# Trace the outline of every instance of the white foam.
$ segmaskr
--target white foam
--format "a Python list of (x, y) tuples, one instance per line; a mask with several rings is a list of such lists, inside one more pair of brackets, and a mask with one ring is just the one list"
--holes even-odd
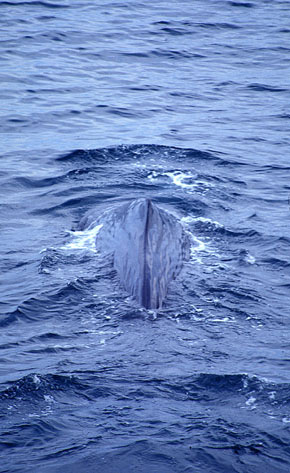
[[(208, 265), (208, 256), (212, 255), (219, 260), (220, 258), (219, 254), (216, 253), (216, 249), (211, 247), (211, 243), (209, 239), (208, 242), (206, 242), (197, 238), (196, 236), (189, 232), (191, 240), (190, 253), (190, 261), (196, 264), (197, 263), (203, 265)], [(218, 267), (226, 267), (218, 262), (213, 264), (212, 266), (207, 268), (207, 272), (214, 271)]]
[[(244, 377), (246, 378), (243, 378), (243, 387), (244, 389), (248, 388), (248, 377)], [(247, 376), (246, 372), (245, 375)]]
[(96, 252), (95, 242), (96, 236), (101, 228), (102, 228), (103, 224), (100, 224), (91, 229), (86, 230), (82, 231), (70, 231), (69, 233), (74, 238), (60, 249), (67, 250), (82, 250), (84, 249)]
[(191, 304), (191, 306), (194, 310), (195, 312), (199, 313), (203, 312), (203, 309), (201, 308), (196, 307), (195, 305)]
[(173, 182), (175, 185), (183, 188), (192, 189), (196, 188), (201, 182), (202, 181), (196, 181), (197, 174), (192, 174), (188, 172), (175, 171), (173, 172), (168, 172), (163, 174), (166, 175), (171, 178)]
[(255, 264), (256, 260), (255, 257), (249, 254), (248, 254), (246, 258), (245, 259), (246, 262), (250, 264)]
[(223, 228), (224, 226), (218, 222), (216, 221), (214, 221), (208, 218), (200, 217), (198, 217), (193, 220), (198, 221), (211, 224), (212, 225), (213, 225), (218, 228)]
[(203, 191), (208, 190), (211, 185), (207, 182), (203, 180), (197, 178), (197, 174), (189, 172), (186, 172), (178, 170), (174, 171), (162, 172), (156, 170), (152, 170), (148, 176), (147, 176), (151, 181), (159, 178), (165, 176), (169, 177), (172, 181), (174, 185), (185, 189), (192, 190), (198, 189)]
[(256, 404), (255, 406), (256, 399), (256, 397), (255, 399), (252, 395), (246, 402), (245, 404), (252, 409), (256, 409)]
[(228, 317), (224, 317), (219, 319), (217, 318), (211, 319), (211, 322), (226, 323), (230, 322), (231, 323), (235, 323), (237, 322), (233, 319)]
[(208, 224), (213, 226), (217, 228), (224, 228), (224, 226), (220, 223), (216, 221), (209, 219), (210, 218), (201, 217), (185, 216), (187, 217), (182, 217), (181, 221), (185, 223), (186, 224), (193, 224), (197, 222), (207, 223)]
[(51, 404), (56, 403), (55, 398), (54, 400), (53, 396), (49, 395), (44, 395), (44, 400), (49, 403)]
[(195, 253), (199, 252), (204, 251), (206, 250), (206, 246), (204, 242), (193, 235), (191, 235), (192, 243), (193, 241), (194, 246), (191, 246), (191, 256), (195, 256)]
[(33, 382), (37, 385), (39, 385), (41, 382), (40, 378), (35, 374), (33, 377)]

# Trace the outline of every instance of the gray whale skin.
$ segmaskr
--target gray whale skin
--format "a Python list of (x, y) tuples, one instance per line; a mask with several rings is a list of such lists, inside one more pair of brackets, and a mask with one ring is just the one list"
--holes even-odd
[(169, 283), (179, 274), (183, 261), (187, 258), (189, 248), (188, 239), (181, 224), (173, 215), (159, 207), (148, 198), (140, 198), (107, 211), (96, 219), (94, 215), (90, 214), (81, 220), (79, 229), (92, 228), (98, 224), (102, 225), (96, 239), (96, 248), (103, 255), (109, 254), (113, 256), (113, 265), (117, 272), (124, 288), (140, 305), (148, 309), (157, 309), (162, 307), (163, 300), (166, 296)]

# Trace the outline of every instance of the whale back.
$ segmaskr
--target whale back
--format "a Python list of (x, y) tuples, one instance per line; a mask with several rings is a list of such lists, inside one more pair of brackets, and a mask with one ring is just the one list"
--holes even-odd
[(124, 215), (118, 231), (119, 245), (114, 254), (114, 266), (118, 273), (124, 287), (143, 307), (150, 309), (157, 309), (161, 307), (171, 280), (175, 278), (182, 266), (183, 254), (183, 229), (175, 217), (155, 205), (148, 199), (139, 199), (129, 204), (127, 211)]
[(159, 207), (148, 198), (139, 198), (119, 207), (107, 213), (102, 222), (103, 226), (96, 238), (96, 246), (100, 253), (110, 253), (113, 257), (113, 264), (126, 291), (142, 306), (148, 309), (160, 309), (167, 293), (169, 282), (175, 278), (181, 269), (185, 253), (186, 241), (183, 228), (177, 219), (171, 214)]

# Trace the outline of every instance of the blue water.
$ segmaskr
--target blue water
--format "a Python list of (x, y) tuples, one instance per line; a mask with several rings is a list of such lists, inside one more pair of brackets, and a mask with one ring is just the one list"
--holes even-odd
[[(277, 473), (290, 471), (290, 378), (289, 374), (290, 204), (289, 124), (290, 120), (290, 0), (238, 0), (130, 1), (124, 2), (65, 0), (33, 1), (0, 1), (0, 102), (1, 146), (0, 191), (1, 232), (0, 445), (0, 473), (94, 473)], [(192, 241), (191, 255), (176, 280), (171, 283), (163, 308), (157, 314), (142, 308), (125, 292), (110, 262), (100, 258), (93, 245), (97, 230), (77, 231), (79, 220), (93, 208), (101, 215), (110, 206), (141, 196), (149, 197), (178, 217)]]

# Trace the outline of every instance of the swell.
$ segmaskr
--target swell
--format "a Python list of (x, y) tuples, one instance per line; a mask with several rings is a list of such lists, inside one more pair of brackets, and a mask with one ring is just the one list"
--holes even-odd
[(30, 6), (35, 7), (39, 6), (51, 9), (56, 9), (69, 8), (69, 6), (58, 2), (59, 3), (53, 3), (36, 0), (26, 1), (12, 1), (14, 2), (4, 0), (0, 2), (0, 5), (7, 6), (16, 6), (14, 7), (21, 6)]
[(8, 384), (10, 385), (0, 392), (0, 400), (18, 399), (19, 402), (35, 399), (44, 400), (44, 395), (63, 393), (71, 396), (83, 398), (93, 401), (100, 397), (117, 398), (121, 395), (129, 399), (134, 400), (141, 398), (171, 399), (177, 401), (186, 401), (190, 399), (196, 402), (216, 404), (221, 401), (224, 405), (226, 400), (232, 406), (241, 406), (241, 401), (245, 406), (250, 397), (254, 397), (258, 409), (274, 407), (279, 403), (282, 412), (286, 413), (289, 406), (290, 383), (276, 383), (248, 374), (197, 373), (186, 377), (179, 376), (155, 377), (147, 378), (143, 374), (131, 373), (130, 382), (125, 372), (104, 369), (99, 372), (77, 372), (72, 376), (61, 374), (50, 374), (32, 373)]

